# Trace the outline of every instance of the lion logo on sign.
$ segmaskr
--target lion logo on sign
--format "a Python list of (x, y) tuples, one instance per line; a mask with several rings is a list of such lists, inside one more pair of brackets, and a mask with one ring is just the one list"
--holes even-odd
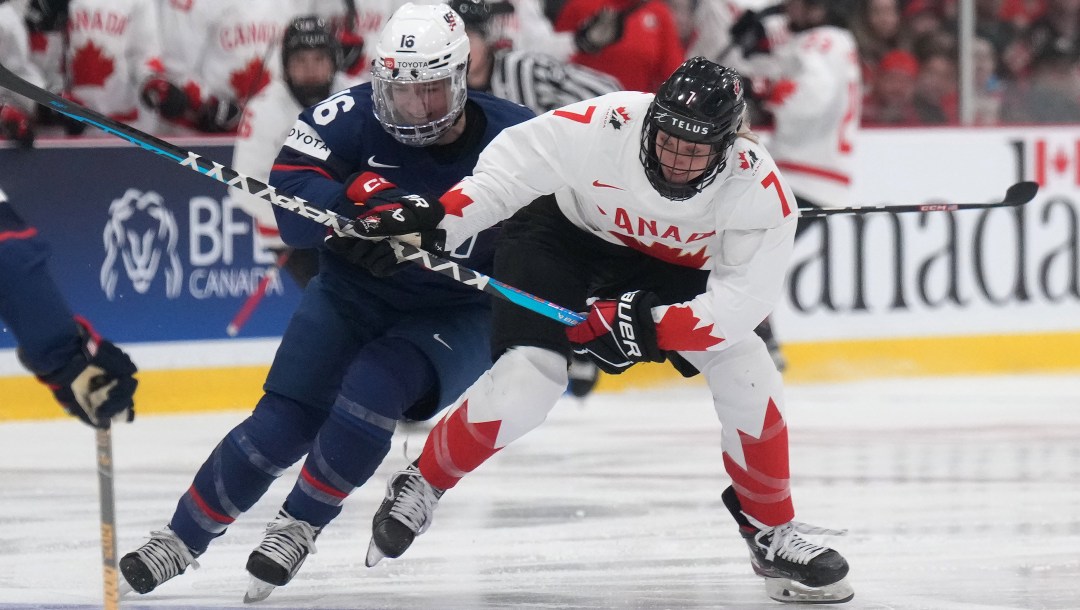
[(105, 228), (103, 238), (106, 251), (106, 258), (101, 268), (100, 284), (110, 301), (114, 299), (120, 274), (120, 262), (135, 291), (140, 294), (147, 294), (160, 268), (164, 267), (166, 298), (176, 298), (182, 293), (183, 273), (177, 249), (179, 232), (175, 218), (165, 206), (162, 197), (155, 192), (143, 193), (135, 189), (128, 189), (122, 197), (113, 201), (109, 209), (109, 220)]

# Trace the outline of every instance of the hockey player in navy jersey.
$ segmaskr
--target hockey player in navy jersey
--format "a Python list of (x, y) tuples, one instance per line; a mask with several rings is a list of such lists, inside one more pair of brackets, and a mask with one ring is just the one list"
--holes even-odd
[[(432, 429), (417, 463), (390, 479), (391, 493), (375, 514), (367, 564), (401, 555), (428, 526), (442, 494), (506, 446), (541, 424), (562, 394), (570, 351), (588, 354), (606, 373), (620, 373), (638, 362), (670, 360), (681, 372), (702, 374), (712, 391), (730, 488), (702, 493), (724, 499), (749, 547), (754, 571), (765, 577), (768, 595), (778, 601), (846, 602), (854, 595), (846, 580), (849, 565), (837, 551), (802, 539), (799, 532), (828, 533), (794, 521), (782, 381), (762, 340), (752, 331), (779, 299), (799, 217), (794, 197), (769, 154), (748, 127), (741, 78), (735, 71), (699, 57), (685, 61), (662, 85), (658, 93), (618, 92), (576, 103), (503, 131), (483, 153), (473, 173), (439, 199), (411, 196), (387, 197), (363, 225), (371, 236), (442, 230), (449, 248), (507, 217), (495, 262), (495, 278), (562, 306), (588, 312), (587, 320), (571, 328), (501, 301), (494, 302), (494, 364)], [(541, 193), (556, 194), (533, 201)]]
[[(323, 247), (319, 274), (309, 283), (285, 333), (253, 414), (227, 434), (198, 472), (166, 528), (119, 562), (124, 577), (133, 589), (144, 594), (185, 570), (239, 515), (250, 508), (284, 470), (307, 454), (298, 480), (246, 565), (252, 576), (246, 601), (257, 601), (289, 582), (314, 547), (318, 534), (339, 512), (346, 497), (370, 477), (388, 452), (397, 421), (427, 419), (458, 396), (490, 366), (490, 302), (486, 294), (424, 269), (399, 263), (388, 243), (328, 236), (324, 226), (284, 212), (276, 217), (283, 240), (292, 247)], [(371, 82), (338, 93), (301, 113), (276, 160), (270, 178), (273, 186), (344, 215), (365, 215), (364, 191), (374, 185), (390, 190), (389, 180), (415, 192), (443, 192), (472, 171), (482, 149), (504, 128), (528, 120), (533, 113), (516, 104), (465, 89), (469, 44), (461, 18), (446, 5), (406, 5), (396, 12), (373, 44), (376, 56)], [(471, 268), (490, 273), (495, 233), (487, 229), (460, 244), (449, 256)]]
[(47, 269), (49, 247), (39, 236), (37, 230), (24, 222), (7, 201), (6, 195), (0, 190), (0, 319), (10, 329), (18, 344), (18, 355), (21, 362), (52, 390), (55, 398), (68, 413), (95, 427), (107, 427), (114, 421), (131, 421), (134, 416), (134, 395), (137, 385), (135, 366), (127, 355), (112, 343), (100, 337), (86, 320), (73, 315)]

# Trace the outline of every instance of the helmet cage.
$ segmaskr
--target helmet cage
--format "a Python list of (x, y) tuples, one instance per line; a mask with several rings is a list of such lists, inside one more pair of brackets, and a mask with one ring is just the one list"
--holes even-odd
[[(640, 145), (640, 160), (651, 185), (664, 197), (675, 201), (688, 199), (708, 187), (726, 167), (726, 159), (742, 125), (745, 106), (740, 78), (738, 72), (698, 57), (687, 60), (661, 86), (645, 116)], [(656, 150), (659, 131), (683, 141), (709, 145), (711, 157), (700, 176), (688, 182), (672, 182), (664, 176), (664, 168)], [(668, 166), (669, 171), (680, 171), (672, 166)]]
[[(421, 73), (416, 69), (410, 69), (406, 76), (401, 69), (376, 66), (373, 70), (373, 92), (374, 114), (386, 131), (399, 141), (407, 145), (420, 147), (432, 144), (448, 131), (461, 115), (466, 101), (466, 64), (459, 64)], [(424, 104), (446, 102), (448, 112), (437, 119), (416, 124), (403, 110), (406, 98)]]

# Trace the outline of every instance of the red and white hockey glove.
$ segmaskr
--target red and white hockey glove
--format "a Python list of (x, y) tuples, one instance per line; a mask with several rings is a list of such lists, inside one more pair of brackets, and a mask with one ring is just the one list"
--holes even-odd
[(33, 146), (35, 135), (30, 116), (20, 108), (11, 104), (0, 107), (0, 130), (6, 138), (19, 143), (22, 147), (29, 148)]
[(368, 236), (398, 236), (420, 233), (424, 243), (437, 248), (442, 231), (436, 231), (439, 223), (445, 215), (445, 210), (437, 198), (408, 193), (374, 172), (363, 172), (350, 178), (346, 184), (346, 197), (359, 206), (356, 216), (359, 222), (356, 229)]
[(625, 293), (615, 300), (597, 300), (590, 305), (587, 320), (565, 330), (575, 353), (588, 356), (603, 371), (610, 374), (621, 373), (637, 362), (664, 362), (665, 354), (657, 345), (656, 326), (650, 310), (660, 305), (658, 297), (650, 292), (634, 291)]
[(77, 316), (75, 320), (78, 326), (80, 347), (79, 352), (65, 365), (58, 370), (36, 376), (52, 390), (55, 398), (68, 413), (95, 427), (108, 428), (113, 420), (131, 422), (134, 417), (134, 403), (133, 398), (138, 381), (132, 376), (138, 371), (129, 356), (114, 344), (102, 338), (85, 319)]

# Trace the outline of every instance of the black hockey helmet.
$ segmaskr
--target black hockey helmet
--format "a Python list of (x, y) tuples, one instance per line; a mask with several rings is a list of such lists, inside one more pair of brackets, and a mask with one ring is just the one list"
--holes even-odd
[[(686, 200), (707, 187), (726, 166), (726, 157), (742, 123), (745, 106), (741, 76), (734, 70), (700, 57), (685, 60), (661, 86), (646, 114), (642, 131), (640, 158), (652, 186), (664, 197), (674, 200)], [(685, 141), (711, 145), (710, 160), (701, 176), (688, 183), (674, 183), (667, 180), (656, 151), (656, 137), (659, 131)]]
[(324, 51), (331, 59), (334, 75), (339, 70), (341, 57), (337, 40), (323, 20), (315, 16), (300, 16), (292, 20), (285, 30), (282, 40), (282, 64), (285, 83), (296, 100), (305, 107), (315, 104), (329, 96), (333, 81), (333, 75), (326, 83), (308, 84), (293, 83), (288, 71), (288, 63), (293, 54), (301, 50), (311, 49)]
[(514, 12), (514, 6), (507, 1), (490, 2), (486, 0), (448, 0), (447, 4), (462, 17), (467, 29), (474, 30), (486, 35), (489, 33), (491, 21), (495, 16)]

